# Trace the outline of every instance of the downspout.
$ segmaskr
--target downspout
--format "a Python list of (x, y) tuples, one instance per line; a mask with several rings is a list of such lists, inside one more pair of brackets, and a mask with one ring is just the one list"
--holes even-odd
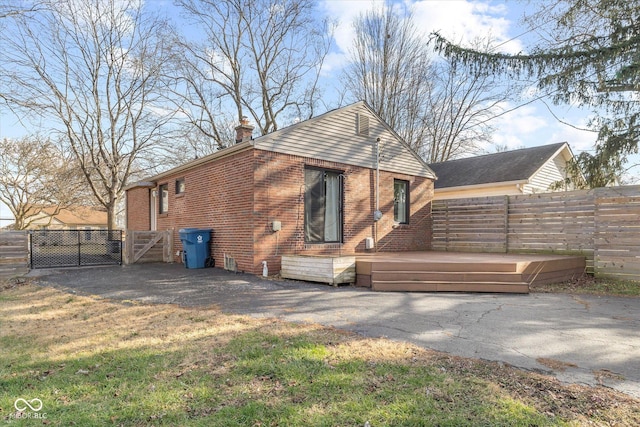
[(377, 216), (376, 212), (379, 212), (379, 186), (380, 170), (379, 166), (380, 154), (379, 147), (380, 139), (379, 136), (376, 140), (375, 148), (376, 152), (376, 194), (375, 209), (376, 213), (374, 213), (374, 218), (376, 221), (380, 218), (376, 218)]
[(375, 142), (375, 162), (376, 166), (375, 201), (374, 223), (374, 248), (376, 253), (378, 250), (378, 243), (377, 226), (378, 222), (382, 217), (382, 213), (379, 208), (379, 191), (380, 169), (380, 138), (378, 137)]

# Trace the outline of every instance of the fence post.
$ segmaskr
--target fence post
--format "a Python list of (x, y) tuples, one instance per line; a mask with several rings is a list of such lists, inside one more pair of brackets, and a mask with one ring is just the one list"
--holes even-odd
[(125, 232), (125, 239), (124, 260), (125, 264), (131, 264), (131, 262), (133, 255), (133, 250), (134, 232), (128, 229)]
[(173, 252), (173, 231), (168, 229), (165, 233), (165, 237), (163, 243), (163, 262), (167, 263), (172, 262)]
[(123, 230), (119, 230), (119, 243), (120, 259), (120, 263), (118, 263), (122, 266), (124, 263), (124, 253), (123, 255), (124, 248), (123, 241), (122, 243), (123, 237)]
[(33, 268), (33, 242), (32, 233), (33, 232), (30, 231), (26, 232), (28, 237), (29, 259), (29, 267), (31, 271)]
[(82, 257), (81, 256), (81, 243), (80, 230), (76, 230), (76, 234), (78, 246), (78, 266), (81, 266)]

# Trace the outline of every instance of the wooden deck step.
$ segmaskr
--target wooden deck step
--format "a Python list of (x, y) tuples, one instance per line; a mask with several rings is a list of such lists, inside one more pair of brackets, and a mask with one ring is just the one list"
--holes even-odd
[(581, 277), (585, 272), (585, 266), (570, 269), (553, 271), (549, 271), (541, 273), (531, 274), (522, 274), (523, 280), (532, 285), (541, 285), (565, 282)]
[(504, 272), (494, 271), (490, 272), (460, 271), (384, 271), (376, 271), (372, 271), (371, 279), (374, 283), (388, 281), (417, 282), (480, 282), (487, 283), (496, 282), (500, 283), (515, 282), (524, 282), (523, 274), (512, 272)]
[(468, 271), (481, 272), (497, 272), (514, 273), (527, 267), (528, 266), (519, 265), (517, 261), (510, 262), (446, 262), (404, 261), (398, 259), (390, 260), (357, 260), (356, 269), (358, 274), (370, 274), (373, 270), (378, 271), (395, 271), (399, 270), (408, 271), (423, 271), (446, 272), (464, 272)]
[(372, 290), (377, 291), (392, 291), (415, 292), (480, 292), (503, 293), (529, 293), (529, 286), (527, 283), (515, 282), (510, 282), (497, 284), (494, 282), (455, 282), (401, 281), (375, 281), (372, 286)]
[(535, 274), (572, 269), (581, 268), (584, 270), (586, 262), (584, 257), (572, 256), (568, 256), (563, 258), (557, 258), (533, 261), (519, 262), (518, 265), (517, 271), (526, 274)]
[(529, 285), (563, 282), (583, 274), (586, 266), (584, 257), (574, 256), (519, 254), (498, 254), (434, 252), (417, 252), (413, 253), (379, 253), (368, 256), (358, 257), (356, 262), (357, 286), (369, 287), (377, 291), (460, 292), (490, 292), (529, 293)]

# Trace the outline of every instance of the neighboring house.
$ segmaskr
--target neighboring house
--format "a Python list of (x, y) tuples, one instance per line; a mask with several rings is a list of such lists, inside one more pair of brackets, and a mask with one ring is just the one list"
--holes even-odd
[[(270, 273), (280, 272), (280, 255), (340, 255), (362, 253), (376, 249), (380, 251), (427, 250), (430, 245), (430, 205), (433, 195), (434, 173), (365, 102), (359, 102), (256, 138), (251, 138), (253, 128), (244, 120), (237, 128), (237, 144), (127, 187), (127, 228), (131, 230), (172, 230), (179, 249), (179, 229), (189, 227), (212, 228), (211, 250), (217, 266), (221, 266), (225, 257), (234, 259), (238, 270), (258, 274), (262, 272), (262, 261), (267, 261)], [(179, 251), (174, 251), (176, 261), (180, 260)]]
[(96, 208), (83, 206), (75, 206), (62, 209), (53, 206), (51, 207), (37, 207), (32, 208), (34, 213), (27, 218), (26, 222), (30, 225), (26, 229), (70, 230), (77, 230), (107, 229), (107, 212)]
[(547, 145), (448, 161), (429, 165), (438, 178), (435, 184), (435, 200), (459, 198), (527, 194), (555, 191), (552, 187), (556, 183), (566, 178), (566, 164), (574, 157), (567, 142)]

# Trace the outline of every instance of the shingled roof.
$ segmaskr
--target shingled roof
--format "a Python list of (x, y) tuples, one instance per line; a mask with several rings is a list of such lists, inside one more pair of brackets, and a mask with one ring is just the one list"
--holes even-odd
[(66, 208), (60, 209), (54, 206), (33, 206), (28, 213), (27, 217), (44, 218), (53, 217), (54, 222), (70, 226), (86, 226), (90, 225), (107, 227), (107, 212), (97, 208), (85, 206), (71, 206)]
[(429, 166), (436, 174), (438, 179), (435, 183), (435, 188), (446, 188), (493, 183), (521, 181), (526, 181), (550, 159), (564, 147), (566, 142), (491, 154), (430, 164)]

